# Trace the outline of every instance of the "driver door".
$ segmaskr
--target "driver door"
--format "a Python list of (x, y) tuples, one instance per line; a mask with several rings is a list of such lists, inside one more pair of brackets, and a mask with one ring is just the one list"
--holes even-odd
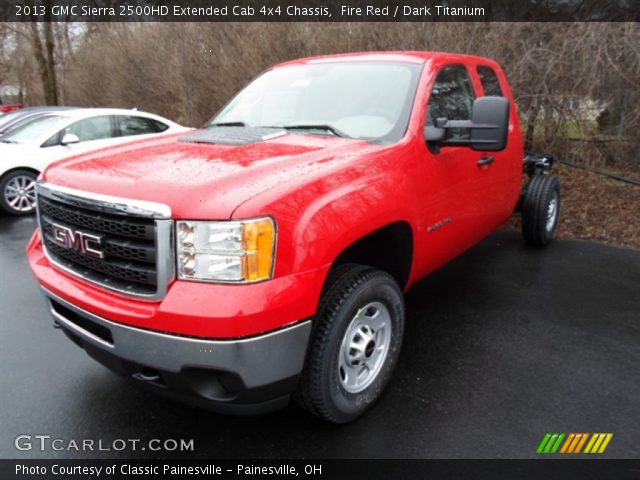
[[(482, 152), (477, 152), (466, 146), (453, 146), (439, 147), (425, 143), (422, 159), (424, 170), (425, 186), (422, 225), (422, 236), (425, 248), (434, 257), (426, 260), (429, 271), (443, 264), (483, 238), (497, 227), (494, 218), (496, 201), (494, 179), (490, 165), (483, 165), (481, 161), (484, 156)], [(439, 69), (429, 96), (425, 126), (432, 125), (437, 118), (445, 118), (452, 120), (470, 120), (476, 94), (471, 75), (466, 66), (461, 64), (448, 64)], [(464, 139), (469, 137), (469, 129), (454, 129), (448, 133), (450, 138)]]

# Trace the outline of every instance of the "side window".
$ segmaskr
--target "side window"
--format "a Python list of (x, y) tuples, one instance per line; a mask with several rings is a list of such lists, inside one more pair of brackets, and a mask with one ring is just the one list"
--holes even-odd
[(156, 132), (162, 132), (168, 129), (169, 127), (170, 126), (160, 121), (153, 119), (149, 119), (149, 121), (154, 127)]
[(64, 130), (62, 130), (52, 136), (41, 145), (41, 147), (48, 147), (60, 145), (63, 136)]
[(478, 74), (486, 96), (504, 96), (500, 86), (500, 84), (496, 74), (492, 68), (485, 66), (479, 66), (477, 70)]
[[(450, 120), (471, 120), (472, 107), (475, 96), (470, 78), (466, 68), (462, 65), (450, 65), (441, 69), (436, 78), (431, 94), (428, 111), (427, 124), (432, 124), (435, 119), (444, 117)], [(468, 138), (469, 134), (468, 129), (451, 129), (449, 138), (456, 138), (461, 139)]]
[(111, 116), (98, 116), (78, 121), (67, 128), (65, 133), (70, 133), (75, 135), (79, 138), (81, 142), (110, 138), (114, 136)]
[(155, 120), (142, 117), (128, 116), (118, 116), (121, 136), (129, 136), (156, 133), (166, 130), (168, 126), (161, 122)]

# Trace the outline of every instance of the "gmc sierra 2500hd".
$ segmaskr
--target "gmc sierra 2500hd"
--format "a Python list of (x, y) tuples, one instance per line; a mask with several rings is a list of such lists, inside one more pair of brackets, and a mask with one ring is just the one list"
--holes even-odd
[[(59, 162), (45, 171), (37, 186), (39, 227), (28, 245), (29, 263), (43, 289), (56, 325), (97, 361), (161, 394), (224, 411), (245, 413), (269, 410), (286, 404), (291, 394), (307, 410), (331, 422), (346, 422), (360, 416), (381, 394), (399, 357), (405, 319), (403, 291), (504, 224), (515, 211), (522, 214), (524, 239), (540, 246), (551, 241), (558, 218), (560, 198), (558, 178), (549, 173), (550, 158), (525, 157), (519, 119), (506, 77), (497, 63), (487, 58), (430, 52), (384, 52), (307, 58), (274, 66), (247, 86), (202, 130), (110, 148)], [(523, 190), (523, 175), (530, 177)]]

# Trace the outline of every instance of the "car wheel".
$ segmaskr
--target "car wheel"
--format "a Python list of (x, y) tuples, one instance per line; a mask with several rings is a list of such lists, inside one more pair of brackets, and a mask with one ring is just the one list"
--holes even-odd
[(522, 209), (522, 230), (525, 242), (531, 245), (543, 246), (548, 244), (553, 238), (558, 221), (560, 206), (560, 184), (557, 175), (535, 175), (531, 180), (527, 187), (523, 200)]
[(35, 187), (37, 174), (28, 170), (15, 170), (5, 175), (0, 182), (0, 208), (5, 212), (12, 215), (26, 215), (31, 214), (35, 211), (36, 205), (36, 194)]
[(336, 423), (346, 423), (363, 414), (380, 396), (390, 378), (400, 352), (404, 327), (404, 304), (402, 292), (394, 278), (382, 271), (359, 265), (346, 265), (338, 268), (330, 275), (314, 324), (299, 388), (295, 398), (302, 407), (321, 418)]

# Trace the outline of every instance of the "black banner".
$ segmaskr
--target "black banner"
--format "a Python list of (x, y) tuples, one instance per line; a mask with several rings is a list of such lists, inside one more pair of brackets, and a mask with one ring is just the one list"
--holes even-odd
[(602, 21), (615, 22), (640, 20), (640, 0), (616, 0), (610, 1), (590, 0), (412, 0), (190, 0), (4, 0), (0, 4), (0, 21), (21, 22), (47, 21), (60, 22), (145, 22), (149, 21), (188, 22), (200, 21), (207, 22), (290, 22), (399, 22), (530, 21), (539, 22)]
[(542, 459), (538, 460), (222, 460), (11, 460), (0, 460), (0, 476), (3, 480), (25, 478), (42, 480), (55, 479), (73, 480), (96, 479), (148, 478), (162, 480), (180, 478), (253, 479), (258, 478), (289, 479), (374, 480), (463, 479), (525, 479), (563, 480), (576, 478), (581, 480), (602, 479), (626, 480), (640, 478), (640, 460), (553, 460)]

